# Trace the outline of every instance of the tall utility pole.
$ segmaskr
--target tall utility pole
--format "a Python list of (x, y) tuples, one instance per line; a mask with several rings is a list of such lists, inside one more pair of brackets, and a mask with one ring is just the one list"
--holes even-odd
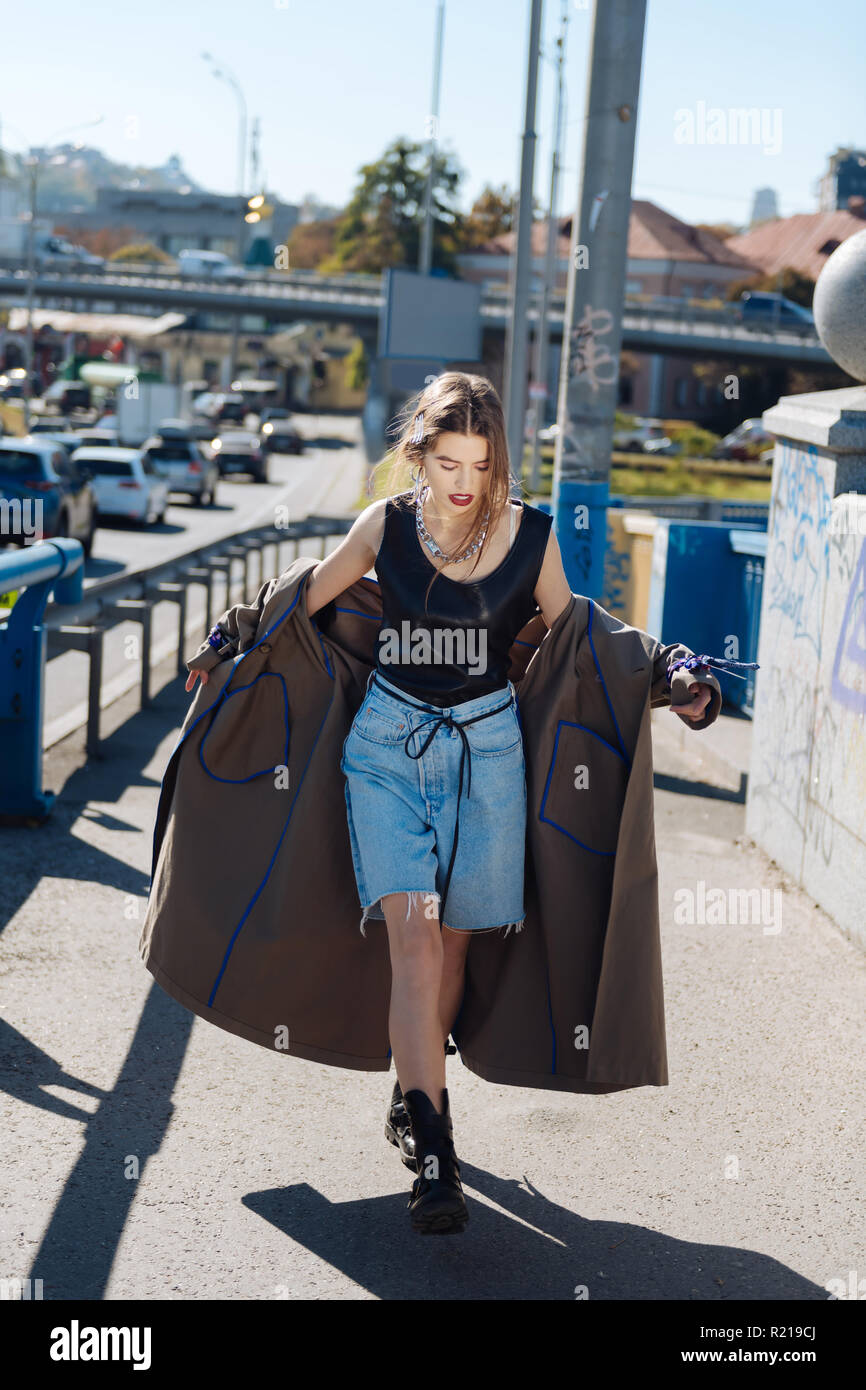
[(431, 110), (428, 120), (428, 159), (423, 218), (419, 251), (419, 274), (430, 275), (432, 263), (433, 233), (433, 196), (435, 165), (438, 135), (442, 51), (444, 23), (445, 0), (438, 0), (437, 10), (436, 35), (434, 46), (434, 65)]
[(527, 316), (530, 286), (534, 169), (536, 138), (535, 123), (538, 66), (543, 0), (531, 0), (524, 129), (522, 147), (517, 236), (513, 268), (511, 312), (507, 327), (504, 370), (504, 389), (507, 438), (512, 471), (519, 476), (522, 466), (525, 423), (527, 362), (528, 356), (528, 325)]
[(597, 599), (603, 591), (612, 437), (617, 400), (635, 136), (647, 0), (606, 0), (595, 4), (577, 208), (573, 219), (560, 377), (552, 507), (555, 527), (569, 584), (574, 591)]
[(533, 380), (530, 389), (532, 412), (529, 488), (531, 493), (537, 492), (540, 484), (540, 454), (539, 433), (544, 417), (544, 405), (547, 398), (547, 372), (549, 353), (549, 328), (547, 320), (550, 299), (554, 286), (559, 235), (557, 211), (564, 99), (564, 68), (565, 44), (568, 20), (568, 0), (562, 0), (560, 32), (557, 42), (557, 88), (554, 139), (551, 167), (545, 271), (539, 304), (537, 325), (533, 348)]
[[(233, 89), (238, 105), (238, 193), (237, 256), (238, 264), (243, 265), (245, 249), (246, 179), (247, 113), (247, 105), (240, 83), (234, 74), (222, 65), (218, 65), (209, 53), (203, 52), (201, 56), (209, 65), (214, 76), (224, 81)], [(229, 353), (229, 387), (235, 375), (240, 327), (240, 315), (234, 314)]]

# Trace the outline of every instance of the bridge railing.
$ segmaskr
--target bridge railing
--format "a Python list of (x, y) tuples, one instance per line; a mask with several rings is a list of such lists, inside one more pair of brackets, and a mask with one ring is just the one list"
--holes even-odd
[[(86, 750), (91, 757), (104, 757), (100, 731), (104, 639), (107, 632), (130, 620), (141, 625), (139, 684), (141, 708), (151, 705), (154, 637), (153, 612), (158, 602), (174, 602), (178, 611), (177, 640), (174, 656), (177, 675), (186, 672), (188, 591), (193, 584), (204, 587), (206, 597), (202, 641), (214, 623), (217, 583), (225, 579), (225, 607), (231, 606), (236, 565), (242, 569), (242, 596), (249, 597), (268, 578), (278, 576), (297, 555), (299, 541), (318, 540), (323, 559), (330, 539), (347, 534), (354, 518), (311, 515), (290, 526), (258, 526), (176, 556), (172, 560), (83, 587), (83, 552), (79, 541), (58, 540), (0, 554), (0, 593), (23, 588), (4, 623), (0, 622), (0, 820), (38, 822), (49, 813), (55, 797), (41, 790), (42, 769), (45, 662), (71, 649), (88, 655)], [(56, 600), (46, 614), (47, 595), (53, 586)], [(253, 557), (257, 556), (257, 579), (252, 578)], [(284, 545), (292, 551), (286, 559)]]

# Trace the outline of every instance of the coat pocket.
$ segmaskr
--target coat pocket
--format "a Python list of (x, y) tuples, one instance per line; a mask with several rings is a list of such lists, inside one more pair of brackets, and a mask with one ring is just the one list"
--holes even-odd
[(199, 759), (206, 772), (217, 781), (235, 783), (246, 782), (264, 775), (272, 775), (279, 766), (288, 767), (290, 735), (287, 687), (283, 676), (278, 672), (262, 671), (252, 681), (224, 693), (212, 715), (199, 747)]
[(599, 855), (615, 856), (620, 821), (630, 769), (623, 755), (599, 735), (582, 725), (562, 720), (558, 724), (553, 750), (538, 818), (555, 828), (586, 850)]

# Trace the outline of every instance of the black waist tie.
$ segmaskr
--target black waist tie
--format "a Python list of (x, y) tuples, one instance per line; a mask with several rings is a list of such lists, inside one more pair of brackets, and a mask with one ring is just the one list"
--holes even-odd
[[(471, 718), (461, 721), (443, 713), (433, 705), (415, 705), (413, 701), (411, 707), (429, 711), (432, 716), (409, 733), (404, 743), (404, 749), (409, 756), (416, 760), (422, 756), (440, 728), (444, 726), (458, 731), (462, 742), (458, 786), (458, 796), (453, 843), (443, 888), (439, 922), (444, 923), (445, 905), (458, 844), (460, 803), (463, 785), (464, 762), (468, 756), (466, 797), (471, 793), (471, 749), (464, 731), (465, 727), (508, 708), (513, 704), (514, 696), (510, 692), (508, 700), (502, 704)], [(413, 754), (408, 747), (410, 740), (421, 731), (423, 724), (433, 725), (419, 750)], [(379, 682), (375, 674), (372, 682), (381, 690), (397, 699), (401, 698)]]

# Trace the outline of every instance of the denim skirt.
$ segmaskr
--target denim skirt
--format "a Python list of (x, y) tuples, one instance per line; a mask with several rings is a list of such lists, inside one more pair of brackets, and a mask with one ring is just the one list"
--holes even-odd
[(413, 903), (454, 931), (520, 930), (524, 923), (524, 862), (526, 823), (526, 777), (523, 742), (514, 684), (445, 709), (424, 703), (372, 671), (365, 696), (343, 745), (341, 761), (352, 855), (362, 914), (360, 928), (364, 935), (367, 919), (384, 920), (381, 898), (392, 893), (408, 893), (406, 912)]

